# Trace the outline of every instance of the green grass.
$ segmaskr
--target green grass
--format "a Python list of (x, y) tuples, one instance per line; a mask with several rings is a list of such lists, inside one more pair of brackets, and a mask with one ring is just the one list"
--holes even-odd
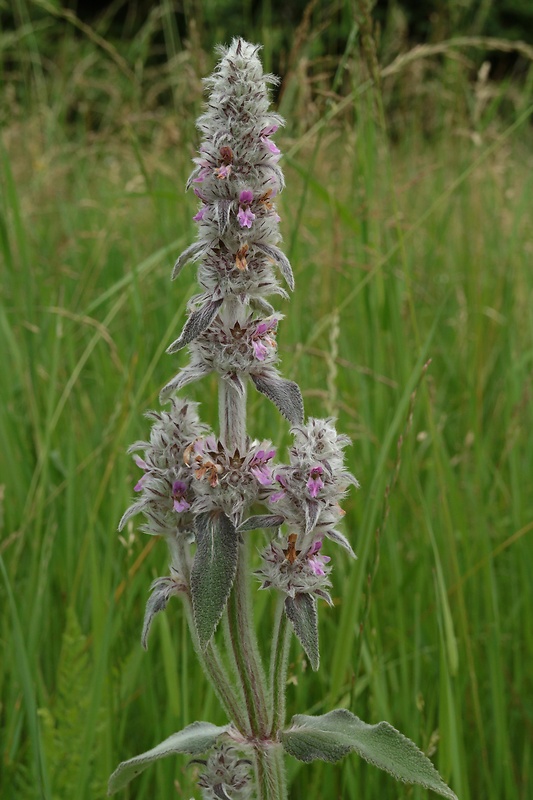
[[(426, 750), (462, 800), (528, 800), (533, 792), (533, 564), (532, 257), (533, 164), (529, 113), (523, 101), (502, 121), (491, 109), (476, 122), (449, 92), (453, 72), (446, 73), (447, 91), (432, 98), (432, 134), (406, 113), (404, 133), (393, 145), (377, 120), (376, 97), (353, 64), (353, 102), (337, 115), (333, 104), (311, 108), (294, 87), (280, 105), (290, 124), (278, 140), (285, 154), (286, 191), (279, 200), (282, 228), (298, 284), (279, 332), (283, 372), (302, 386), (308, 415), (337, 415), (340, 429), (351, 435), (350, 466), (363, 487), (348, 500), (345, 528), (359, 557), (354, 564), (335, 551), (335, 609), (321, 608), (322, 668), (312, 675), (296, 645), (291, 656), (288, 713), (320, 713), (343, 705), (371, 723), (385, 718)], [(40, 43), (57, 22), (44, 14), (17, 42), (14, 72), (4, 72), (3, 96), (7, 102), (1, 143), (1, 460), (0, 795), (10, 800), (94, 800), (103, 796), (107, 777), (119, 761), (142, 751), (197, 718), (224, 723), (214, 696), (199, 673), (178, 601), (155, 623), (147, 654), (139, 646), (140, 629), (149, 583), (167, 570), (165, 547), (128, 526), (120, 537), (115, 526), (130, 500), (136, 470), (125, 448), (148, 433), (143, 411), (156, 405), (158, 391), (186, 356), (166, 357), (163, 350), (179, 331), (194, 283), (192, 268), (170, 285), (172, 260), (194, 238), (194, 199), (182, 193), (197, 142), (193, 124), (202, 102), (199, 78), (210, 70), (211, 56), (186, 47), (160, 22), (174, 53), (172, 68), (151, 66), (141, 35), (120, 56), (84, 34), (63, 33), (52, 55)], [(401, 785), (353, 757), (336, 766), (288, 764), (293, 800), (425, 798), (428, 793)], [(145, 800), (160, 796), (192, 797), (195, 772), (183, 759), (166, 759), (142, 775), (123, 796)], [(287, 427), (263, 396), (249, 398), (251, 432), (287, 442)], [(216, 424), (215, 383), (207, 378), (189, 393), (202, 402), (203, 419)], [(257, 597), (262, 639), (266, 639), (273, 606), (266, 592)]]

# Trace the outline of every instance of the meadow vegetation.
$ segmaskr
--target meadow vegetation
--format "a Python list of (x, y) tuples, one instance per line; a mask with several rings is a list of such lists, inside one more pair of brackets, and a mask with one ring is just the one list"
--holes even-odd
[[(321, 35), (308, 20), (275, 102), (288, 124), (278, 135), (287, 185), (279, 203), (284, 243), (297, 283), (278, 336), (284, 375), (300, 383), (308, 415), (333, 415), (353, 441), (347, 463), (362, 485), (348, 500), (344, 527), (359, 561), (335, 554), (334, 608), (321, 611), (322, 669), (312, 674), (299, 647), (292, 650), (288, 715), (345, 707), (372, 723), (385, 718), (423, 748), (461, 800), (527, 800), (533, 795), (533, 402), (533, 276), (531, 76), (525, 49), (523, 82), (495, 83), (483, 63), (482, 43), (452, 45), (381, 62), (359, 18), (340, 57), (316, 68), (305, 47)], [(178, 600), (155, 622), (147, 654), (138, 642), (149, 584), (166, 570), (166, 547), (129, 526), (120, 536), (115, 529), (131, 498), (137, 470), (124, 450), (149, 432), (143, 411), (157, 407), (157, 393), (186, 357), (163, 354), (179, 333), (194, 284), (194, 269), (169, 284), (173, 260), (194, 237), (195, 199), (183, 192), (198, 141), (194, 123), (202, 104), (202, 79), (215, 63), (197, 28), (180, 40), (163, 3), (133, 40), (119, 47), (95, 29), (42, 2), (38, 21), (21, 1), (19, 28), (2, 34), (1, 136), (0, 441), (0, 649), (0, 795), (8, 800), (97, 800), (117, 762), (149, 747), (198, 718), (222, 724), (218, 703), (198, 670)], [(425, 798), (427, 792), (402, 785), (353, 757), (336, 766), (287, 764), (293, 800)], [(177, 797), (192, 797), (196, 767), (167, 758), (143, 774), (123, 797), (151, 800), (175, 782)], [(256, 394), (248, 400), (251, 434), (288, 442), (288, 428), (268, 401)], [(202, 418), (216, 424), (215, 379), (207, 377), (187, 393), (202, 403)], [(267, 593), (257, 593), (257, 624), (269, 628), (273, 605)], [(153, 58), (154, 34), (161, 33), (167, 57)], [(253, 41), (255, 32), (223, 30), (223, 39), (240, 32)]]

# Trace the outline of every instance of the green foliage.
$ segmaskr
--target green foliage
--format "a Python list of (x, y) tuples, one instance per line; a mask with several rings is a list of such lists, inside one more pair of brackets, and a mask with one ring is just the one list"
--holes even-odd
[(139, 775), (147, 767), (156, 760), (176, 754), (191, 754), (196, 755), (204, 753), (212, 748), (220, 737), (226, 732), (228, 726), (218, 727), (206, 722), (194, 722), (181, 731), (174, 734), (144, 754), (136, 756), (120, 764), (109, 779), (108, 793), (112, 794), (118, 791)]
[(353, 752), (375, 766), (389, 773), (399, 781), (421, 785), (450, 800), (457, 800), (456, 795), (445, 785), (431, 762), (412, 742), (386, 722), (381, 722), (376, 725), (368, 725), (345, 709), (339, 709), (318, 717), (296, 715), (291, 721), (290, 727), (281, 734), (281, 741), (286, 751), (299, 760), (309, 762), (319, 759), (335, 763)]
[[(88, 718), (91, 714), (91, 695), (93, 668), (88, 639), (82, 632), (74, 610), (70, 607), (67, 612), (57, 671), (56, 689), (48, 707), (39, 709), (44, 753), (47, 762), (53, 800), (76, 796), (82, 764), (87, 763), (90, 775), (94, 768), (97, 745), (95, 740), (90, 752), (85, 752), (83, 732)], [(88, 787), (90, 796), (101, 797), (105, 792), (105, 782), (89, 777)], [(97, 721), (95, 727), (97, 738), (101, 735), (106, 722), (103, 708), (96, 710)]]
[[(280, 214), (298, 289), (288, 304), (279, 342), (284, 374), (298, 381), (308, 415), (336, 417), (355, 443), (348, 464), (363, 486), (348, 504), (345, 529), (359, 561), (335, 555), (333, 609), (320, 608), (321, 669), (315, 674), (298, 648), (293, 648), (289, 666), (288, 713), (320, 714), (341, 706), (374, 723), (384, 718), (417, 742), (461, 799), (523, 800), (533, 794), (533, 748), (529, 734), (533, 663), (532, 496), (529, 476), (533, 473), (530, 93), (471, 76), (460, 48), (444, 67), (430, 57), (396, 65), (396, 72), (383, 76), (382, 95), (372, 88), (354, 39), (333, 92), (331, 80), (339, 61), (315, 61), (309, 66), (315, 45), (327, 50), (320, 27), (312, 23), (283, 76), (280, 111), (290, 120), (281, 142), (288, 189), (280, 197)], [(119, 536), (114, 529), (130, 502), (136, 472), (125, 451), (130, 442), (146, 437), (143, 410), (157, 407), (157, 394), (183, 355), (165, 356), (164, 350), (181, 330), (190, 293), (185, 270), (178, 288), (168, 282), (174, 259), (194, 238), (195, 203), (183, 191), (194, 152), (202, 77), (213, 63), (201, 40), (182, 45), (171, 34), (169, 18), (153, 13), (135, 39), (115, 46), (43, 11), (38, 23), (21, 1), (21, 26), (4, 32), (0, 146), (0, 796), (53, 800), (59, 762), (51, 755), (51, 742), (75, 723), (82, 731), (66, 754), (68, 775), (79, 774), (68, 800), (91, 800), (120, 760), (149, 749), (196, 718), (224, 726), (218, 703), (199, 673), (178, 599), (157, 616), (145, 654), (140, 645), (142, 617), (152, 579), (166, 572), (166, 548), (129, 525)], [(292, 800), (359, 796), (364, 786), (365, 800), (424, 796), (423, 789), (412, 792), (361, 762), (347, 757), (340, 765), (288, 766)], [(178, 797), (194, 794), (194, 768), (186, 770), (185, 759), (163, 759), (136, 780), (135, 800), (151, 800), (176, 780)], [(252, 392), (249, 405), (250, 430), (280, 432), (279, 413), (264, 396)], [(214, 391), (209, 377), (193, 389), (204, 418), (215, 423)], [(271, 630), (273, 612), (268, 592), (253, 596), (260, 631)], [(176, 41), (163, 64), (151, 60), (156, 34), (167, 23), (168, 42)]]

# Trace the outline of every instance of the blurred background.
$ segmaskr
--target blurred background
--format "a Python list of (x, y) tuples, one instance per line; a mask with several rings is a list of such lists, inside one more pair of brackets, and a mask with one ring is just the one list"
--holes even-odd
[[(56, 0), (0, 0), (0, 604), (0, 796), (9, 800), (93, 800), (104, 797), (107, 778), (118, 762), (145, 750), (196, 719), (226, 722), (196, 664), (178, 600), (155, 621), (147, 654), (140, 647), (141, 623), (151, 580), (168, 572), (165, 545), (129, 527), (119, 536), (116, 524), (131, 500), (138, 470), (125, 452), (130, 443), (149, 434), (143, 411), (157, 407), (157, 392), (187, 359), (163, 354), (183, 325), (186, 302), (195, 291), (193, 267), (169, 284), (173, 260), (195, 237), (195, 198), (183, 193), (199, 140), (194, 122), (203, 107), (202, 80), (216, 64), (215, 46), (239, 35), (261, 44), (265, 69), (281, 76), (272, 101), (287, 122), (276, 136), (288, 185), (278, 203), (284, 244), (297, 278), (294, 297), (277, 305), (285, 315), (279, 334), (282, 373), (301, 385), (308, 415), (338, 417), (338, 427), (353, 439), (348, 462), (362, 487), (347, 500), (344, 530), (359, 556), (353, 563), (332, 547), (335, 608), (320, 607), (321, 670), (312, 674), (300, 648), (292, 645), (287, 713), (321, 713), (344, 706), (371, 723), (386, 719), (424, 749), (462, 800), (529, 800), (533, 795), (533, 415), (532, 411), (533, 5), (529, 0), (436, 0), (432, 2), (183, 0), (60, 3)], [(429, 793), (400, 784), (352, 756), (337, 765), (287, 763), (293, 800), (345, 798), (423, 800)], [(179, 758), (161, 760), (122, 793), (123, 798), (194, 797), (197, 767)], [(249, 399), (250, 433), (285, 447), (289, 429), (264, 397)], [(216, 426), (216, 381), (208, 378), (190, 388), (205, 421)], [(267, 650), (274, 600), (265, 591), (256, 595), (257, 623)]]

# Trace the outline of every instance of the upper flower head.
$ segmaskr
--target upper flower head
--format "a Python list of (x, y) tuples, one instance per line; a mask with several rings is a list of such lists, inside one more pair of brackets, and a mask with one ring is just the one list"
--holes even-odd
[[(202, 204), (193, 219), (198, 223), (198, 242), (202, 244), (202, 252), (197, 248), (197, 257), (207, 260), (214, 252), (217, 265), (229, 263), (241, 271), (265, 273), (265, 254), (270, 263), (279, 261), (275, 246), (280, 238), (279, 219), (273, 199), (284, 187), (283, 174), (279, 166), (280, 151), (271, 138), (283, 123), (283, 119), (269, 108), (269, 85), (278, 82), (274, 76), (263, 73), (257, 47), (235, 38), (228, 48), (220, 48), (221, 59), (212, 75), (205, 82), (209, 92), (209, 99), (205, 113), (198, 120), (197, 125), (202, 135), (202, 140), (187, 187), (192, 187)], [(250, 297), (265, 295), (279, 290), (277, 280), (270, 271), (267, 282), (261, 279), (238, 280)], [(280, 253), (282, 273), (292, 285), (292, 276), (287, 259)], [(225, 269), (221, 269), (217, 280), (223, 281), (227, 276)], [(247, 256), (242, 254), (246, 244)]]

